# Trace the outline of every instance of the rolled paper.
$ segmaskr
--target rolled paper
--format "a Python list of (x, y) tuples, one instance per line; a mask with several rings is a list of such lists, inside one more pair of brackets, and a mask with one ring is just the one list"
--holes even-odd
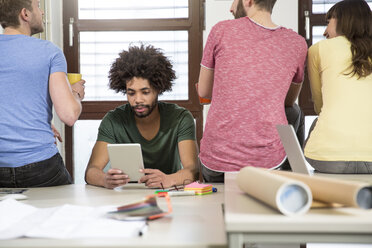
[(366, 209), (372, 208), (372, 186), (364, 182), (360, 182), (350, 181), (332, 178), (323, 177), (315, 175), (311, 176), (292, 172), (284, 171), (280, 171), (274, 170), (270, 173), (277, 175), (284, 176), (288, 178), (298, 180), (306, 184), (310, 187), (314, 200), (329, 203), (336, 203), (351, 207), (356, 207)]
[(312, 195), (310, 189), (307, 185), (300, 181), (288, 178), (283, 176), (273, 174), (268, 171), (270, 170), (252, 167), (246, 167), (241, 169), (237, 177), (237, 183), (241, 190), (251, 196), (268, 205), (277, 210), (281, 213), (288, 216), (303, 214), (307, 212), (310, 209), (312, 201)]

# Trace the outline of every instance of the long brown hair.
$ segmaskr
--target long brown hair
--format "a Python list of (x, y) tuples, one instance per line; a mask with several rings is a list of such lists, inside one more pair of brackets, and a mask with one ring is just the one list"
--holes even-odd
[(336, 18), (337, 22), (336, 32), (340, 35), (343, 35), (351, 42), (352, 63), (350, 67), (351, 72), (346, 74), (353, 76), (357, 74), (358, 78), (366, 77), (372, 73), (372, 12), (365, 0), (345, 0), (335, 4), (326, 14), (326, 19)]

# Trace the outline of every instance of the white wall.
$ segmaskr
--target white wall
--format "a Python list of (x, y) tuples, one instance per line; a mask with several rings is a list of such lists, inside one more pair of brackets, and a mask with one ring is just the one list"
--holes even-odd
[(49, 19), (47, 22), (49, 29), (48, 39), (61, 48), (63, 48), (63, 32), (62, 11), (62, 0), (46, 0), (49, 11)]
[(298, 0), (278, 0), (275, 6), (274, 7), (272, 16), (274, 23), (291, 29), (297, 32), (298, 32)]
[[(45, 16), (47, 35), (46, 34), (47, 39), (54, 43), (56, 45), (63, 49), (63, 31), (62, 8), (62, 0), (45, 0), (46, 7), (47, 11), (46, 10)], [(53, 118), (52, 122), (60, 133), (65, 141), (64, 134), (65, 134), (64, 130), (64, 126), (58, 117), (54, 110), (53, 113)], [(64, 143), (57, 142), (57, 146), (60, 152), (62, 157), (65, 158), (65, 154)]]

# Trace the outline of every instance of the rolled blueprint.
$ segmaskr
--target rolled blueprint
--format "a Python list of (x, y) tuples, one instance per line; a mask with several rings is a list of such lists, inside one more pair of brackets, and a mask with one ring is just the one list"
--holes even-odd
[(274, 170), (270, 173), (277, 175), (285, 176), (285, 177), (301, 181), (309, 186), (311, 190), (314, 200), (320, 201), (328, 203), (336, 203), (341, 204), (345, 206), (356, 207), (366, 209), (372, 208), (372, 186), (366, 183), (329, 178), (314, 175), (310, 176), (292, 172), (284, 171), (280, 171)]
[(267, 170), (253, 167), (246, 167), (241, 169), (237, 177), (237, 183), (241, 190), (251, 196), (276, 209), (283, 214), (288, 216), (302, 214), (306, 213), (310, 208), (312, 201), (312, 197), (311, 192), (308, 186), (300, 181), (277, 175), (271, 173)]

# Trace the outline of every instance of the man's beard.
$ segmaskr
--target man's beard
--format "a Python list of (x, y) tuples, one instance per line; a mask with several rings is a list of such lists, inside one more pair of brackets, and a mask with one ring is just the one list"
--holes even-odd
[(239, 0), (236, 11), (234, 14), (234, 18), (237, 19), (242, 17), (246, 17), (247, 15), (243, 5), (242, 0)]
[[(136, 116), (140, 118), (144, 118), (149, 116), (157, 106), (157, 104), (158, 100), (156, 98), (153, 103), (150, 105), (138, 104), (140, 105), (131, 106), (132, 109)], [(138, 113), (134, 110), (139, 107), (146, 108), (147, 108), (147, 111), (140, 113)]]
[(44, 26), (43, 24), (39, 24), (39, 25), (32, 26), (31, 29), (31, 35), (38, 34), (38, 33), (42, 33), (44, 30)]

